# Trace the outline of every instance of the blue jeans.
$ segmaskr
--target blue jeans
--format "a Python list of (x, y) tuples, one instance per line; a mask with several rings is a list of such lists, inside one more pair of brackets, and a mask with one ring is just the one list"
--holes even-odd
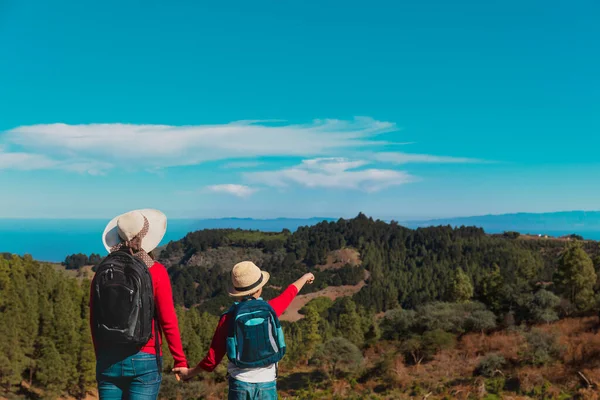
[(276, 381), (261, 383), (248, 383), (231, 378), (229, 378), (229, 389), (228, 400), (277, 400), (278, 397), (276, 385)]
[(96, 366), (96, 376), (98, 383), (99, 396), (100, 400), (157, 400), (162, 378), (161, 373), (157, 364), (156, 355), (140, 352), (132, 355), (119, 357), (118, 355), (103, 354), (99, 354)]

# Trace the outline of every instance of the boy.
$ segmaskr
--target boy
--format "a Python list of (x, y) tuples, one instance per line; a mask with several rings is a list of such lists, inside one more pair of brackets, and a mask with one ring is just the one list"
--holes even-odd
[[(261, 270), (252, 262), (246, 261), (235, 265), (231, 274), (232, 286), (229, 290), (229, 295), (239, 299), (229, 311), (221, 316), (206, 357), (194, 368), (174, 368), (173, 372), (187, 380), (199, 374), (201, 370), (211, 372), (217, 367), (227, 352), (229, 359), (228, 367), (229, 383), (229, 400), (240, 400), (253, 399), (266, 400), (277, 399), (276, 379), (277, 375), (277, 362), (285, 353), (285, 345), (279, 324), (278, 318), (287, 308), (306, 283), (310, 284), (314, 283), (314, 274), (307, 273), (287, 288), (277, 297), (266, 303), (261, 299), (262, 289), (270, 277), (269, 273)], [(272, 317), (273, 312), (277, 317)]]

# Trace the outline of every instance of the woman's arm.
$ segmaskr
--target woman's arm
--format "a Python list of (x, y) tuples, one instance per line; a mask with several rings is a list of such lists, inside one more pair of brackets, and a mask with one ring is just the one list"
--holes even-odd
[(160, 325), (165, 335), (169, 349), (173, 357), (175, 367), (187, 367), (187, 361), (183, 351), (179, 327), (173, 301), (172, 289), (169, 277), (166, 268), (161, 264), (157, 263), (151, 268), (158, 268), (153, 272), (157, 274), (157, 286), (155, 289), (155, 301)]

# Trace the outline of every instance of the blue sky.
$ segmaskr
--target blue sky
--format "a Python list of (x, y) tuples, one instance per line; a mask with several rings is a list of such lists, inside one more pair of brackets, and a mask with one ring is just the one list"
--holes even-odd
[(173, 217), (268, 217), (352, 216), (361, 211), (377, 217), (424, 218), (527, 211), (536, 212), (600, 208), (600, 134), (600, 23), (600, 4), (596, 1), (368, 1), (111, 1), (0, 1), (0, 217), (106, 217), (133, 208), (156, 207)]

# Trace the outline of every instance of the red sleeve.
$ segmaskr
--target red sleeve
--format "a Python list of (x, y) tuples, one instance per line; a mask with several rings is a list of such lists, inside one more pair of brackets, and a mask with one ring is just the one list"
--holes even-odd
[(151, 268), (157, 279), (157, 284), (155, 288), (155, 301), (160, 325), (168, 343), (168, 346), (174, 360), (174, 367), (187, 367), (187, 362), (183, 350), (177, 317), (175, 311), (173, 300), (171, 283), (166, 269), (161, 263), (155, 263)]
[(224, 314), (219, 321), (218, 325), (213, 336), (210, 347), (205, 357), (198, 365), (201, 368), (206, 371), (211, 372), (220, 364), (226, 352), (227, 323), (227, 314)]
[(289, 306), (298, 293), (298, 290), (295, 285), (292, 284), (285, 289), (279, 296), (273, 299), (268, 302), (274, 310), (278, 317), (282, 315)]

